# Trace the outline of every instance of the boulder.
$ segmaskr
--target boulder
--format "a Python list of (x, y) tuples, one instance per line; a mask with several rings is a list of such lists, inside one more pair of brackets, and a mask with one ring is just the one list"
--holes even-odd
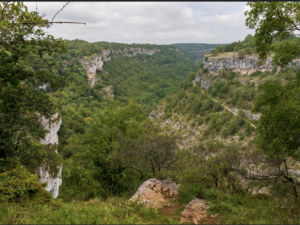
[(150, 180), (145, 181), (138, 189), (136, 193), (128, 200), (131, 201), (137, 201), (142, 203), (146, 205), (146, 207), (149, 207), (150, 205), (155, 208), (159, 208), (163, 206), (163, 202), (164, 203), (168, 200), (174, 198), (178, 193), (179, 184), (166, 180), (149, 179)]
[(206, 219), (206, 212), (209, 208), (209, 206), (207, 206), (206, 201), (196, 198), (191, 201), (188, 204), (182, 212), (181, 215), (180, 219), (180, 223), (185, 222), (192, 221), (196, 224), (198, 224), (198, 221), (201, 220)]

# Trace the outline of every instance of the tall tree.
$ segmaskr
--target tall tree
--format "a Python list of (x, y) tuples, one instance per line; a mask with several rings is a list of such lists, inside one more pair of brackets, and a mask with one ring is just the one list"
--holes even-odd
[(49, 97), (44, 92), (37, 88), (40, 84), (47, 84), (54, 88), (61, 86), (63, 79), (59, 77), (56, 71), (57, 66), (54, 60), (55, 55), (66, 52), (66, 42), (61, 39), (56, 39), (51, 35), (46, 35), (43, 29), (51, 27), (55, 22), (43, 19), (44, 15), (39, 15), (37, 11), (29, 12), (26, 6), (21, 2), (1, 2), (0, 5), (0, 157), (7, 165), (11, 162), (20, 162), (34, 170), (45, 158), (49, 159), (54, 156), (54, 148), (42, 148), (39, 142), (41, 138), (44, 138), (46, 132), (40, 123), (41, 116), (48, 118), (58, 110), (55, 103), (50, 101)]
[[(269, 81), (259, 87), (259, 93), (255, 100), (255, 103), (253, 111), (262, 113), (257, 128), (256, 145), (262, 150), (267, 153), (269, 157), (277, 162), (277, 170), (283, 178), (283, 183), (291, 184), (296, 198), (298, 198), (296, 182), (290, 175), (287, 161), (287, 157), (292, 157), (298, 161), (300, 158), (300, 116), (300, 70), (298, 72), (295, 80), (289, 81), (286, 85), (282, 86)], [(266, 58), (268, 53), (273, 53), (273, 64), (283, 67), (288, 65), (295, 58), (300, 56), (300, 40), (297, 36), (296, 32), (300, 29), (299, 25), (300, 19), (300, 2), (249, 2), (248, 4), (252, 9), (245, 13), (248, 17), (245, 22), (251, 29), (255, 28), (255, 43), (256, 51), (259, 53), (259, 57), (263, 62)], [(281, 180), (276, 178), (275, 181)], [(284, 165), (282, 168), (280, 164)]]

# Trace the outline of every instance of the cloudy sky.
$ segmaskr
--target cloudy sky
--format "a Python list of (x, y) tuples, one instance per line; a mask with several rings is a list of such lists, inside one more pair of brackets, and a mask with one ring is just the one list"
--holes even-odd
[[(254, 34), (254, 31), (249, 29), (245, 26), (245, 18), (244, 13), (248, 8), (245, 2), (71, 2), (55, 17), (55, 21), (62, 21), (83, 22), (87, 25), (65, 24), (57, 24), (48, 30), (49, 34), (69, 40), (78, 39), (85, 40), (89, 42), (96, 42), (101, 41), (127, 43), (140, 43), (161, 44), (184, 43), (229, 43), (234, 41), (243, 40), (247, 34)], [(37, 10), (46, 14), (46, 18), (52, 20), (53, 17), (67, 2), (25, 2), (30, 11)]]

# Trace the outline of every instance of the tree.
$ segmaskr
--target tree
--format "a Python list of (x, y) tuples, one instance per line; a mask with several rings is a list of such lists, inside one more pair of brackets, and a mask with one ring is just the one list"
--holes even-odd
[[(66, 51), (66, 42), (61, 39), (56, 39), (50, 35), (46, 35), (42, 28), (50, 28), (55, 22), (46, 20), (37, 11), (29, 12), (26, 6), (21, 2), (1, 2), (0, 5), (0, 108), (0, 157), (7, 166), (11, 162), (14, 164), (19, 162), (25, 165), (34, 171), (46, 157), (50, 160), (49, 156), (54, 154), (55, 147), (49, 146), (45, 149), (39, 142), (41, 138), (44, 138), (46, 132), (40, 122), (42, 116), (49, 118), (57, 111), (57, 107), (42, 90), (37, 89), (40, 84), (49, 84), (53, 88), (61, 87), (63, 79), (58, 76), (56, 69), (55, 56)], [(56, 168), (55, 164), (52, 168)]]
[(257, 127), (258, 135), (257, 137), (259, 146), (265, 151), (271, 155), (279, 155), (283, 157), (290, 156), (294, 157), (296, 159), (300, 159), (300, 130), (299, 126), (300, 122), (300, 105), (299, 103), (300, 93), (299, 89), (300, 85), (300, 71), (298, 71), (296, 80), (290, 81), (284, 86), (279, 85), (269, 81), (259, 87), (260, 95), (256, 98), (255, 105), (253, 110), (262, 113), (259, 123)]
[(238, 58), (241, 59), (245, 58), (246, 54), (246, 51), (243, 49), (242, 49), (238, 51)]
[(294, 2), (267, 2), (248, 2), (247, 5), (251, 7), (251, 11), (246, 11), (244, 15), (248, 16), (246, 20), (246, 25), (251, 29), (255, 29), (255, 48), (259, 55), (259, 60), (265, 61), (269, 52), (274, 53), (273, 62), (275, 65), (283, 67), (288, 65), (293, 59), (299, 57), (300, 53), (299, 49), (300, 45), (300, 40), (297, 36), (296, 32), (300, 30), (300, 3), (296, 1)]

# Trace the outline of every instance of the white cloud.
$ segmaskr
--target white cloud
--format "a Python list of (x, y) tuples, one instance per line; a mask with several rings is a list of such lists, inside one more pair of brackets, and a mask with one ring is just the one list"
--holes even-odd
[(181, 14), (182, 13), (185, 19), (192, 19), (194, 15), (194, 14), (191, 8), (187, 7), (186, 7), (182, 10)]
[[(247, 8), (246, 3), (214, 2), (136, 2), (71, 2), (57, 16), (54, 20), (61, 21), (67, 21), (84, 22), (88, 25), (58, 24), (48, 30), (50, 34), (70, 40), (75, 39), (82, 39), (91, 42), (102, 41), (128, 43), (147, 43), (160, 44), (183, 43), (195, 42), (198, 43), (227, 43), (244, 39), (247, 34), (255, 32), (245, 27), (245, 17), (243, 13)], [(66, 2), (37, 2), (38, 12), (44, 12), (47, 14), (46, 18), (51, 19), (57, 11), (61, 9)], [(31, 10), (35, 10), (36, 2), (24, 2)]]

